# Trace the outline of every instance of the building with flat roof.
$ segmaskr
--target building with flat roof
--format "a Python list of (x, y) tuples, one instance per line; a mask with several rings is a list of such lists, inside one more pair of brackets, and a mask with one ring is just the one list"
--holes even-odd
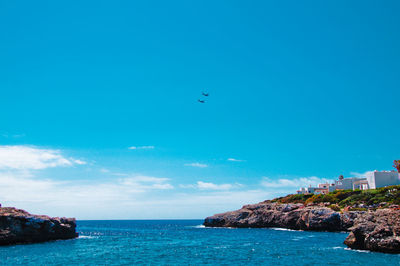
[(370, 189), (374, 189), (393, 185), (400, 185), (400, 180), (399, 173), (395, 171), (376, 171), (376, 170), (372, 172), (367, 172), (366, 176), (367, 178), (368, 184)]
[(363, 180), (360, 180), (353, 182), (353, 190), (359, 189), (360, 190), (367, 190), (369, 189), (369, 185), (367, 180), (365, 179), (361, 179)]
[(345, 190), (349, 189), (352, 190), (353, 188), (353, 184), (356, 182), (363, 181), (367, 181), (367, 179), (365, 178), (352, 177), (348, 178), (344, 178), (341, 176), (338, 181), (337, 179), (335, 182), (335, 189), (338, 190)]

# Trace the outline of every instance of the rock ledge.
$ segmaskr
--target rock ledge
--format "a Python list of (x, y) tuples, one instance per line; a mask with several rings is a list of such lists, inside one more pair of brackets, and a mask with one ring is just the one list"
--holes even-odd
[(10, 207), (0, 207), (0, 245), (7, 245), (21, 243), (33, 243), (53, 240), (68, 239), (76, 238), (78, 235), (76, 232), (76, 222), (74, 218), (67, 218), (51, 217), (43, 215), (33, 215), (23, 210)]
[(214, 215), (205, 219), (204, 225), (210, 227), (262, 228), (277, 227), (298, 230), (321, 231), (351, 231), (344, 243), (350, 248), (392, 253), (400, 253), (400, 210), (390, 209), (379, 209), (375, 211), (355, 211), (337, 212), (329, 208), (322, 206), (306, 206), (300, 203), (296, 204), (291, 203), (287, 204), (264, 202), (256, 204), (243, 206), (240, 210), (233, 211)]

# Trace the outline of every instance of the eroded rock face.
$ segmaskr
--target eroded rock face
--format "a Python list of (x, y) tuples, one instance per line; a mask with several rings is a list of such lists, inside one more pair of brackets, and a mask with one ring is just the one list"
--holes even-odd
[(349, 248), (357, 249), (375, 251), (390, 253), (400, 253), (400, 211), (391, 209), (381, 209), (374, 212), (365, 213), (355, 219), (354, 224), (350, 229), (351, 232), (344, 242)]
[(341, 213), (334, 211), (329, 208), (320, 206), (305, 206), (302, 204), (282, 204), (276, 203), (262, 202), (257, 204), (244, 206), (240, 209), (235, 211), (219, 214), (206, 218), (204, 222), (204, 226), (215, 227), (253, 227), (257, 228), (268, 227), (278, 227), (299, 230), (326, 231), (351, 231), (344, 243), (350, 248), (391, 253), (400, 253), (400, 210), (390, 209), (379, 209), (375, 211), (350, 211)]
[(205, 226), (216, 227), (281, 227), (290, 229), (301, 230), (330, 231), (342, 231), (346, 230), (353, 225), (352, 221), (358, 214), (347, 215), (345, 220), (342, 219), (341, 214), (326, 207), (306, 207), (302, 204), (290, 204), (264, 203), (243, 206), (240, 210), (219, 214), (206, 218), (204, 224)]
[(7, 245), (19, 243), (31, 243), (62, 239), (70, 239), (75, 238), (79, 235), (76, 232), (76, 222), (74, 218), (59, 218), (57, 217), (53, 218), (42, 215), (33, 215), (23, 210), (10, 207), (0, 207), (0, 245)]

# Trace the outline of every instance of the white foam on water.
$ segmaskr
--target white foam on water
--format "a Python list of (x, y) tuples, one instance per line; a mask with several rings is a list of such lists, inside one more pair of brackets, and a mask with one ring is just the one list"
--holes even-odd
[(93, 239), (98, 237), (95, 236), (89, 236), (81, 235), (77, 237), (80, 239)]
[(225, 249), (231, 247), (228, 245), (224, 245), (220, 246), (212, 247), (215, 249)]
[(202, 224), (194, 226), (190, 226), (190, 227), (195, 228), (206, 228), (206, 226)]
[(343, 249), (355, 252), (365, 253), (369, 253), (372, 251), (364, 250), (358, 250), (349, 248), (345, 248)]
[(278, 231), (298, 231), (300, 230), (296, 230), (284, 228), (277, 228), (271, 227), (273, 228), (268, 228), (270, 229)]

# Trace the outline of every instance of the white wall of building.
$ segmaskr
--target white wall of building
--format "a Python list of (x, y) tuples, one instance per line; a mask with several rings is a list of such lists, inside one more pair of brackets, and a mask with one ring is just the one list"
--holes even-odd
[(389, 186), (394, 185), (400, 185), (400, 180), (399, 173), (398, 173), (394, 171), (374, 171), (372, 172), (368, 172), (366, 175), (370, 190), (371, 189), (372, 189)]
[(353, 183), (357, 181), (361, 181), (366, 179), (362, 178), (352, 177), (350, 178), (345, 178), (341, 180), (335, 181), (335, 185), (336, 189), (342, 189), (346, 190), (349, 189), (353, 189)]

